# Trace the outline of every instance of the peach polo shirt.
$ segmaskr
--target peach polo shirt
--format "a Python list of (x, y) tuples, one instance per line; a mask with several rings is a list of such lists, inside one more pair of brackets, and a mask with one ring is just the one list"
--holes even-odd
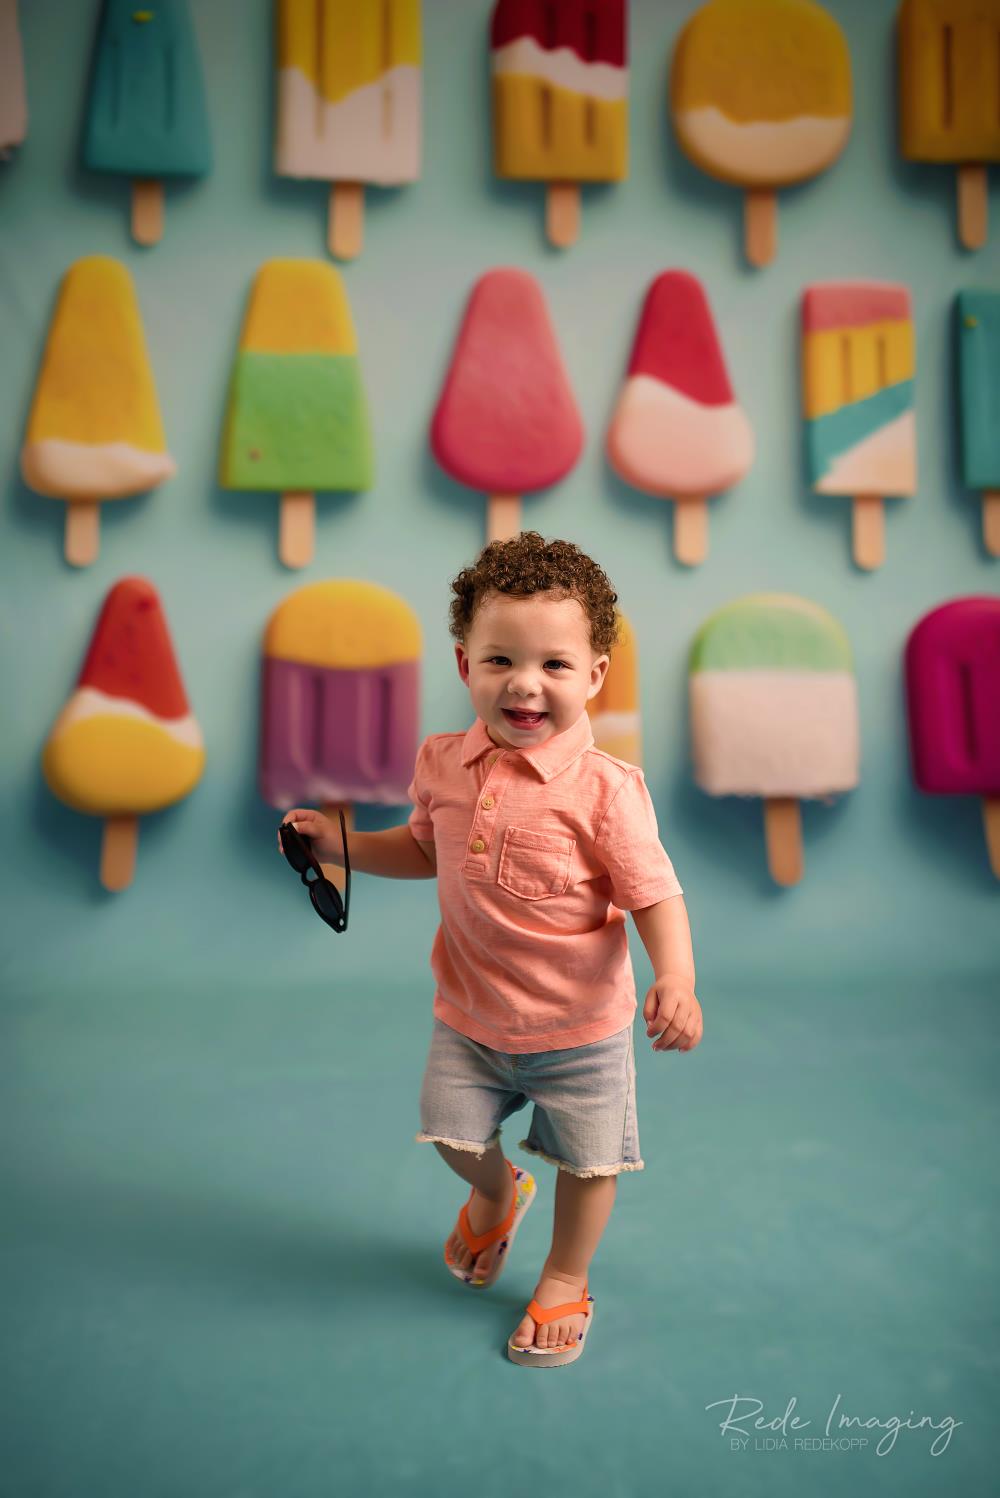
[(408, 795), (414, 806), (407, 823), (416, 839), (435, 842), (441, 919), (430, 958), (436, 981), (434, 1014), (452, 1028), (493, 1049), (511, 1053), (530, 1053), (587, 1045), (616, 1033), (631, 1022), (636, 1006), (636, 989), (627, 941), (625, 911), (643, 908), (683, 892), (659, 839), (655, 813), (641, 770), (596, 748), (586, 712), (573, 726), (536, 747), (503, 750), (492, 742), (480, 717), (468, 731), (430, 735), (420, 746)]

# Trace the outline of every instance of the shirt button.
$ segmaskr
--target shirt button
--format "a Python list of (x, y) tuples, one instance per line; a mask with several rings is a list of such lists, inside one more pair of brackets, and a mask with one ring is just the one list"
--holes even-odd
[(475, 839), (471, 845), (472, 851), (479, 854), (485, 850), (485, 842), (481, 839)]
[(486, 809), (491, 809), (494, 805), (494, 799), (491, 795), (487, 795), (482, 800), (481, 805)]

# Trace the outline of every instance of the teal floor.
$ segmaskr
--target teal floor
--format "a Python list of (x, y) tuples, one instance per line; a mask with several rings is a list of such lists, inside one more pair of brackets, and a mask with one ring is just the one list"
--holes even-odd
[[(442, 1243), (467, 1192), (430, 1146), (413, 1142), (431, 1014), (406, 995), (357, 995), (348, 1007), (315, 990), (290, 996), (71, 992), (5, 998), (0, 1031), (0, 1494), (6, 1498), (319, 1498), (333, 1493), (493, 1498), (527, 1486), (554, 1495), (745, 1495), (996, 1494), (1000, 1480), (994, 1433), (1000, 1352), (997, 1282), (998, 1008), (996, 986), (713, 994), (703, 1045), (689, 1056), (651, 1054), (636, 1023), (640, 1139), (646, 1170), (621, 1177), (615, 1210), (590, 1272), (596, 1319), (582, 1360), (562, 1370), (522, 1370), (503, 1355), (548, 1246), (555, 1170), (515, 1147), (527, 1131), (528, 1110), (505, 1123), (504, 1147), (538, 1176), (540, 1191), (496, 1289), (477, 1296), (447, 1275)], [(787, 1431), (752, 1431), (745, 1447), (719, 1430), (725, 1406), (739, 1395), (738, 1417), (755, 1408)], [(833, 1405), (832, 1436), (869, 1442), (853, 1449), (819, 1449)], [(840, 1413), (881, 1426), (836, 1428)]]

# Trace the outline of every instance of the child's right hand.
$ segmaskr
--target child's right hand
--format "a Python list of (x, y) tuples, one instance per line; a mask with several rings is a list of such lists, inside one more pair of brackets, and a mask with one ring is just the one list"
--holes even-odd
[[(344, 864), (343, 847), (339, 819), (331, 819), (314, 809), (296, 808), (285, 814), (282, 825), (291, 821), (302, 835), (310, 839), (313, 853), (320, 863)], [(280, 835), (276, 833), (278, 848), (282, 853)]]

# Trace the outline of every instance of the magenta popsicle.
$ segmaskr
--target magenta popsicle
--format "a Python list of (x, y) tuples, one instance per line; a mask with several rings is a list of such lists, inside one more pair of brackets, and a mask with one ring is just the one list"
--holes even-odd
[(982, 797), (987, 840), (992, 869), (1000, 878), (1000, 597), (975, 596), (947, 602), (923, 617), (912, 631), (906, 645), (905, 668), (912, 766), (915, 782), (924, 793), (943, 795), (974, 795)]
[[(326, 580), (295, 590), (272, 613), (264, 637), (259, 784), (263, 800), (283, 811), (297, 805), (320, 804), (328, 814), (342, 807), (348, 827), (353, 826), (353, 804), (406, 804), (418, 744), (421, 640), (420, 622), (405, 601), (384, 587), (358, 580)], [(339, 868), (331, 875), (339, 884), (343, 873)]]

